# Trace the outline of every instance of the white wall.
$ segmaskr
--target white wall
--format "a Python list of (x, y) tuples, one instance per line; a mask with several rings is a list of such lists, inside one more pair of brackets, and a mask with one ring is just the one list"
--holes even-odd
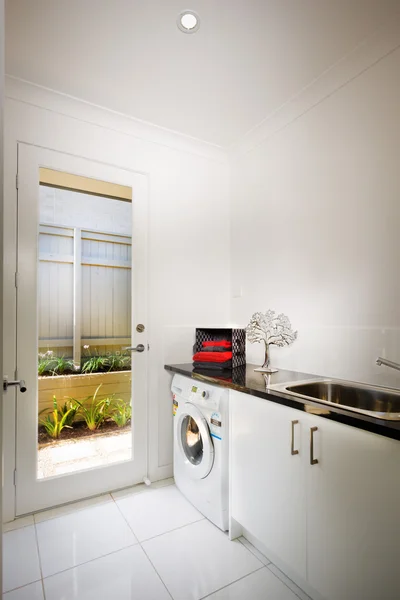
[[(399, 374), (384, 367), (374, 366), (378, 354), (400, 362), (400, 281), (399, 268), (400, 246), (400, 24), (398, 19), (390, 24), (291, 102), (238, 146), (232, 155), (232, 285), (231, 292), (232, 320), (245, 326), (252, 313), (270, 308), (287, 314), (299, 332), (298, 340), (290, 349), (272, 349), (272, 362), (279, 367), (369, 382), (400, 386)], [(248, 360), (261, 363), (263, 351), (260, 345), (248, 346)]]
[[(10, 78), (7, 82), (6, 118), (6, 191), (5, 224), (7, 257), (5, 278), (6, 328), (7, 372), (12, 374), (14, 367), (13, 329), (15, 250), (16, 199), (15, 180), (17, 165), (17, 140), (80, 156), (148, 174), (150, 188), (149, 209), (149, 320), (148, 327), (150, 348), (149, 363), (150, 477), (156, 479), (172, 475), (172, 415), (169, 388), (170, 378), (163, 368), (165, 361), (190, 361), (194, 327), (199, 324), (225, 323), (229, 316), (229, 240), (228, 167), (225, 154), (216, 148), (125, 117)], [(5, 430), (8, 434), (6, 464), (6, 517), (10, 518), (12, 490), (14, 406), (11, 399), (6, 408)], [(176, 340), (185, 340), (184, 344), (177, 344)]]

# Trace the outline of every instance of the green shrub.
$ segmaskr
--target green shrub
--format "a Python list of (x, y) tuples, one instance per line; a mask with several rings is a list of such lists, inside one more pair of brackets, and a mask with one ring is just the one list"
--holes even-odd
[(131, 369), (131, 357), (130, 353), (128, 354), (121, 354), (117, 352), (116, 353), (112, 353), (106, 356), (106, 361), (110, 371), (117, 371)]
[(110, 414), (110, 419), (116, 423), (118, 427), (122, 427), (126, 426), (131, 419), (132, 414), (132, 410), (131, 405), (120, 399), (116, 400), (113, 399), (112, 404), (111, 403), (112, 408)]
[(79, 409), (79, 405), (73, 398), (69, 398), (64, 404), (64, 405), (57, 409), (61, 418), (66, 414), (68, 415), (65, 422), (66, 426), (71, 427), (75, 420)]
[(107, 371), (107, 362), (106, 357), (100, 356), (93, 356), (82, 361), (81, 372), (84, 373), (89, 373), (102, 372)]
[(85, 345), (84, 348), (86, 355), (82, 360), (81, 365), (81, 369), (82, 373), (108, 372), (111, 371), (127, 370), (131, 368), (131, 355), (127, 353), (122, 353), (117, 351), (113, 353), (108, 353), (105, 355), (99, 355), (96, 348), (94, 356), (91, 353), (89, 345)]
[(97, 351), (92, 355), (87, 344), (85, 347), (86, 355), (82, 358), (80, 367), (74, 365), (73, 360), (68, 358), (55, 356), (53, 351), (49, 350), (45, 353), (39, 353), (38, 358), (38, 376), (45, 376), (71, 374), (80, 372), (85, 374), (110, 372), (112, 371), (131, 370), (131, 357), (130, 353), (122, 353), (118, 351), (104, 355), (99, 355)]
[(66, 359), (64, 356), (60, 357), (54, 356), (53, 351), (49, 350), (43, 354), (39, 353), (38, 358), (38, 376), (51, 375), (61, 375), (69, 373), (72, 373), (76, 371), (73, 361), (70, 359)]
[[(94, 431), (100, 427), (104, 421), (108, 418), (112, 400), (112, 398), (105, 398), (97, 401), (97, 395), (102, 385), (101, 383), (97, 388), (93, 397), (90, 396), (83, 401), (76, 400), (76, 402), (79, 406), (78, 412), (83, 418), (89, 430)], [(91, 398), (90, 404), (88, 405), (89, 398)]]
[(41, 376), (49, 372), (53, 359), (48, 355), (50, 354), (47, 353), (43, 354), (39, 354), (38, 357), (38, 375)]
[(55, 357), (53, 363), (51, 367), (51, 371), (53, 375), (61, 375), (69, 373), (72, 373), (77, 370), (75, 369), (73, 360), (67, 359), (63, 356), (61, 357)]
[(53, 395), (53, 411), (43, 419), (39, 420), (40, 424), (44, 426), (48, 435), (54, 439), (59, 438), (61, 431), (65, 428), (72, 428), (72, 424), (78, 408), (71, 402), (68, 408), (67, 401), (61, 409), (58, 408), (57, 399), (55, 395)]

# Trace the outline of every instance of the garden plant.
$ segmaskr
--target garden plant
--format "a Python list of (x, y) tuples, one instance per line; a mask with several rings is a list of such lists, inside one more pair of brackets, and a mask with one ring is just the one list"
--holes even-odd
[(84, 422), (89, 430), (93, 432), (100, 428), (106, 421), (113, 422), (120, 428), (125, 427), (131, 420), (132, 412), (130, 404), (119, 398), (114, 395), (99, 399), (98, 396), (101, 386), (100, 384), (93, 395), (86, 398), (85, 401), (80, 401), (73, 398), (68, 398), (64, 403), (59, 405), (56, 396), (53, 396), (53, 410), (43, 418), (39, 420), (39, 424), (45, 428), (46, 432), (51, 438), (55, 439), (59, 438), (64, 428), (72, 429), (75, 424)]

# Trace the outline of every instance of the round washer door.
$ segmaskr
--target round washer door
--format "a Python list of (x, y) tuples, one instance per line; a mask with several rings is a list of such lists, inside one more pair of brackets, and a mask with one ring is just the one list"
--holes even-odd
[(214, 460), (214, 448), (206, 420), (196, 406), (190, 403), (185, 403), (177, 425), (177, 434), (178, 442), (186, 473), (191, 479), (203, 479), (210, 473)]

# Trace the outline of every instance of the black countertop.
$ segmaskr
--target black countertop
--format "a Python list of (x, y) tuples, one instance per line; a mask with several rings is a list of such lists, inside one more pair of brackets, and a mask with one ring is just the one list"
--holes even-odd
[[(165, 365), (165, 369), (173, 373), (178, 373), (199, 381), (231, 389), (267, 400), (325, 418), (398, 440), (400, 440), (400, 421), (385, 420), (347, 410), (338, 406), (332, 407), (325, 404), (303, 398), (298, 398), (270, 388), (266, 389), (264, 374), (253, 370), (258, 366), (249, 364), (245, 366), (236, 368), (224, 374), (204, 370), (198, 371), (194, 369), (192, 364), (177, 364), (173, 365)], [(270, 375), (270, 385), (299, 381), (314, 378), (323, 378), (310, 374), (284, 370), (280, 370)]]

